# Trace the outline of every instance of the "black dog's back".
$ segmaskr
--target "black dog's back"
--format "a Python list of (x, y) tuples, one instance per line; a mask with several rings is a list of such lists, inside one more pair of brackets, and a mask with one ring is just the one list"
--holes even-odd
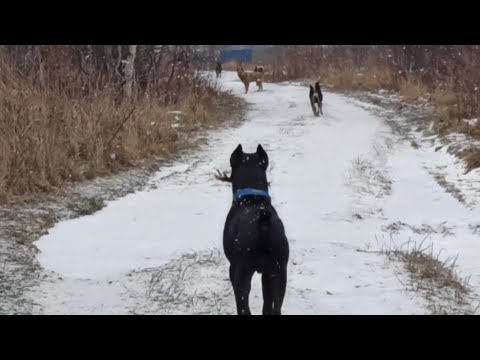
[(265, 265), (269, 265), (277, 260), (288, 260), (289, 254), (288, 243), (285, 234), (283, 224), (272, 205), (261, 201), (254, 201), (252, 200), (250, 204), (242, 206), (232, 206), (226, 224), (224, 234), (224, 248), (226, 257), (230, 261), (238, 260), (251, 262), (257, 272), (262, 273), (265, 271), (270, 274), (274, 269), (269, 268), (265, 269)]

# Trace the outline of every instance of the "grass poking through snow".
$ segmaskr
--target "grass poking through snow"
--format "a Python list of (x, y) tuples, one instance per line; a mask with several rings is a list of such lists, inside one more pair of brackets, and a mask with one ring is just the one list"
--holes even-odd
[(430, 234), (427, 234), (422, 241), (418, 242), (410, 240), (400, 245), (395, 244), (391, 235), (389, 245), (383, 244), (380, 251), (356, 250), (360, 252), (377, 252), (386, 255), (389, 260), (401, 262), (408, 276), (406, 281), (396, 277), (407, 290), (420, 293), (427, 302), (427, 311), (433, 315), (470, 315), (478, 313), (479, 306), (473, 303), (478, 302), (469, 284), (470, 276), (463, 278), (457, 273), (457, 262), (458, 256), (441, 259), (443, 249), (435, 253), (432, 244), (426, 244)]

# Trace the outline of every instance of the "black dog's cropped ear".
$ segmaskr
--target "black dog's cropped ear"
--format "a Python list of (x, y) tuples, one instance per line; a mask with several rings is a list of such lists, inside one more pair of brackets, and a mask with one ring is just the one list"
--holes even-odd
[(261, 145), (259, 144), (257, 148), (257, 153), (258, 155), (261, 168), (265, 170), (266, 171), (268, 167), (269, 161), (267, 153), (265, 151)]
[(234, 168), (242, 161), (243, 151), (242, 145), (240, 144), (234, 151), (231, 155), (230, 162), (232, 169)]

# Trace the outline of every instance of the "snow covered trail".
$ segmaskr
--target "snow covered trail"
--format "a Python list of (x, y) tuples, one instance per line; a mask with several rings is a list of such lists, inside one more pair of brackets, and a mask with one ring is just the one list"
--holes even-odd
[[(358, 251), (378, 246), (375, 240), (386, 234), (388, 225), (398, 221), (419, 224), (439, 225), (449, 215), (448, 211), (457, 211), (456, 217), (465, 224), (470, 218), (443, 189), (431, 180), (416, 153), (395, 138), (383, 120), (342, 95), (325, 92), (324, 117), (313, 118), (308, 97), (308, 89), (297, 84), (265, 84), (265, 91), (258, 93), (254, 90), (245, 95), (236, 73), (225, 72), (221, 80), (223, 88), (247, 100), (252, 106), (244, 123), (239, 127), (212, 132), (202, 149), (171, 166), (162, 168), (151, 180), (155, 189), (138, 192), (112, 202), (96, 214), (59, 223), (36, 243), (41, 252), (37, 258), (50, 275), (29, 293), (38, 305), (33, 312), (49, 314), (234, 314), (235, 305), (228, 278), (228, 266), (221, 249), (223, 225), (231, 203), (231, 188), (213, 178), (215, 169), (228, 170), (230, 153), (241, 143), (245, 152), (254, 152), (260, 142), (270, 156), (269, 178), (273, 203), (284, 222), (291, 247), (291, 258), (284, 314), (425, 314), (426, 302), (419, 294), (407, 291), (402, 283), (407, 276), (400, 265), (387, 261), (383, 254)], [(260, 276), (253, 277), (251, 301), (252, 312), (260, 315), (262, 303)], [(462, 241), (479, 255), (480, 246), (471, 237)], [(439, 201), (446, 207), (432, 209)]]

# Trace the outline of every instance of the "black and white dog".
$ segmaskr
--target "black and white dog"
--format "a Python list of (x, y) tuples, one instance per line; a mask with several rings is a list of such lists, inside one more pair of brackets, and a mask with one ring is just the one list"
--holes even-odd
[(252, 276), (256, 271), (262, 274), (263, 304), (263, 315), (281, 315), (281, 310), (286, 290), (287, 278), (287, 265), (289, 257), (289, 245), (285, 233), (283, 224), (272, 205), (269, 193), (266, 172), (269, 162), (268, 155), (260, 144), (255, 154), (244, 154), (240, 144), (232, 154), (230, 160), (232, 172), (230, 177), (224, 175), (223, 181), (231, 182), (233, 191), (233, 203), (226, 220), (223, 237), (224, 252), (230, 264), (229, 273), (234, 292), (238, 315), (251, 315), (249, 304), (249, 298)]
[(311, 84), (310, 87), (310, 95), (309, 95), (312, 108), (314, 115), (314, 116), (318, 116), (323, 115), (322, 105), (323, 101), (323, 95), (320, 86), (319, 82), (316, 82), (314, 88)]

